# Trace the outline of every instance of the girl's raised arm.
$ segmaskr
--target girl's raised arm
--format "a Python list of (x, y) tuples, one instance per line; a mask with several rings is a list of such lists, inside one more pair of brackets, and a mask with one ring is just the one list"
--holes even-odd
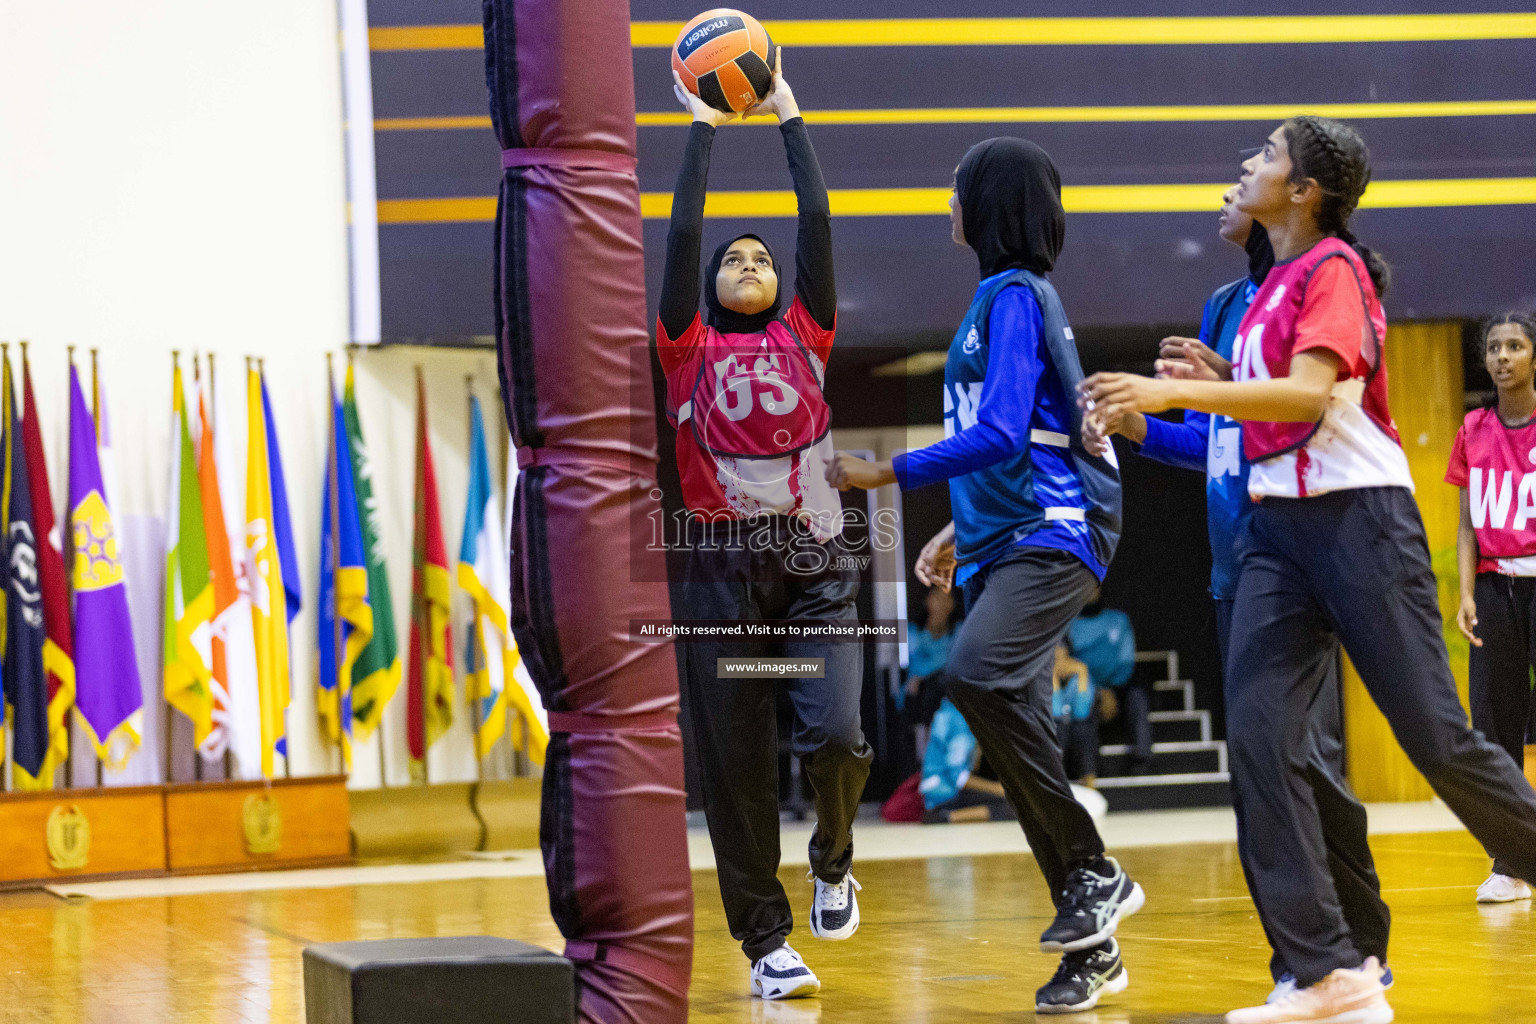
[(685, 332), (697, 314), (701, 284), (700, 267), (704, 208), (709, 164), (715, 129), (733, 116), (714, 109), (684, 88), (679, 76), (674, 72), (674, 91), (680, 102), (694, 116), (674, 192), (658, 316), (668, 340), (676, 340)]

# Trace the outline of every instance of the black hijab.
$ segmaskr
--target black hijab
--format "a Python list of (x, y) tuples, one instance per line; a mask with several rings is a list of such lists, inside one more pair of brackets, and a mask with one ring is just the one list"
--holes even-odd
[[(760, 333), (780, 314), (783, 276), (776, 259), (766, 241), (756, 234), (745, 233), (733, 236), (718, 247), (710, 259), (704, 278), (705, 303), (708, 310), (707, 324), (723, 334)], [(766, 309), (754, 314), (743, 314), (723, 306), (720, 302), (716, 288), (716, 278), (725, 255), (733, 245), (744, 239), (752, 239), (760, 243), (768, 253), (774, 267), (778, 283), (774, 299)]]
[(1064, 242), (1065, 217), (1060, 197), (1060, 177), (1049, 156), (1038, 145), (1020, 138), (1002, 137), (979, 142), (966, 153), (955, 174), (965, 239), (977, 254), (983, 279), (1009, 269), (1027, 269), (1043, 275), (1052, 269)]
[(1254, 220), (1244, 246), (1249, 258), (1249, 267), (1248, 278), (1257, 286), (1261, 286), (1275, 262), (1273, 248), (1266, 230), (1262, 224)]

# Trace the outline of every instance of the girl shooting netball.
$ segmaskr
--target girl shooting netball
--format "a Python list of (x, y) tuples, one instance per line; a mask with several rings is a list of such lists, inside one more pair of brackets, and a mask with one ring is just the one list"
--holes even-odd
[[(667, 380), (668, 418), (677, 429), (677, 456), (685, 503), (692, 514), (682, 601), (691, 619), (854, 620), (858, 578), (841, 559), (841, 501), (823, 477), (831, 452), (830, 413), (820, 389), (837, 327), (827, 190), (792, 91), (778, 72), (767, 95), (746, 113), (777, 115), (798, 202), (794, 295), (782, 313), (783, 270), (764, 240), (753, 233), (727, 237), (713, 253), (703, 277), (707, 318), (698, 311), (701, 241), (708, 166), (716, 128), (736, 116), (705, 103), (674, 70), (675, 94), (693, 118), (674, 196), (657, 328), (658, 353)], [(779, 863), (778, 756), (774, 679), (719, 677), (718, 659), (757, 657), (771, 649), (766, 642), (721, 640), (685, 644), (687, 703), (702, 774), (705, 809), (728, 923), (751, 963), (752, 994), (771, 999), (814, 994), (821, 983), (786, 940), (793, 926), (790, 904), (776, 874)], [(814, 894), (809, 923), (813, 936), (847, 940), (859, 927), (851, 829), (873, 756), (859, 725), (863, 670), (859, 642), (783, 641), (784, 656), (823, 660), (824, 677), (785, 680), (795, 713), (792, 747), (814, 792), (817, 825), (809, 849)], [(720, 32), (735, 31), (730, 17), (705, 19)]]

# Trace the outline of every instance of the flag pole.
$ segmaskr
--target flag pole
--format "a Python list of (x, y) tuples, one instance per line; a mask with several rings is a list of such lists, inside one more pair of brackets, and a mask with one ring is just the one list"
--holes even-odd
[[(98, 448), (97, 457), (99, 461), (99, 450), (101, 438), (98, 361), (98, 349), (93, 346), (90, 350), (91, 358), (92, 395), (92, 424)], [(102, 758), (98, 754), (95, 767), (96, 784), (98, 788), (104, 786), (104, 766)], [(72, 360), (73, 346), (70, 350)]]
[[(4, 425), (5, 443), (4, 461), (6, 468), (6, 478), (4, 482), (4, 508), (0, 510), (0, 517), (9, 518), (9, 501), (11, 461), (11, 456), (14, 449), (14, 439), (11, 435), (13, 424), (17, 419), (12, 408), (14, 402), (13, 389), (7, 388), (4, 398), (5, 409), (12, 410)], [(10, 762), (9, 771), (6, 770), (6, 762), (10, 761), (13, 744), (7, 743), (8, 737), (4, 728), (0, 726), (0, 771), (11, 780), (11, 785), (5, 785), (5, 778), (0, 778), (0, 789), (9, 789), (14, 783), (14, 762)], [(5, 379), (9, 382), (9, 342), (0, 342), (0, 358), (4, 359)]]
[[(213, 352), (209, 352), (207, 356), (208, 364), (208, 412), (211, 430), (216, 420), (216, 402), (215, 357)], [(223, 764), (224, 777), (226, 781), (232, 779), (233, 766), (232, 747), (233, 731), (227, 723)], [(228, 534), (228, 512), (225, 513), (224, 536), (218, 540), (227, 547), (229, 543)], [(230, 706), (228, 710), (233, 721), (233, 694), (229, 694)], [(229, 688), (229, 681), (226, 677), (225, 686)], [(228, 642), (226, 638), (226, 652), (228, 651)], [(228, 662), (226, 654), (226, 666)]]
[[(407, 687), (409, 687), (409, 673), (413, 669), (420, 673), (421, 695), (421, 716), (420, 729), (422, 757), (420, 763), (420, 779), (423, 785), (430, 784), (428, 767), (429, 749), (426, 739), (427, 699), (426, 686), (427, 678), (426, 663), (430, 662), (430, 649), (432, 642), (430, 613), (424, 614), (421, 621), (414, 621), (418, 613), (416, 591), (418, 584), (422, 589), (422, 599), (425, 606), (425, 531), (421, 531), (422, 551), (421, 580), (415, 579), (418, 568), (415, 564), (416, 553), (413, 549), (412, 610), (413, 628), (421, 635), (418, 657), (422, 659), (423, 664), (407, 666)], [(424, 483), (424, 470), (425, 449), (428, 442), (425, 431), (425, 391), (423, 367), (417, 362), (415, 369), (417, 392), (417, 412), (418, 442), (416, 474), (418, 482)], [(413, 530), (413, 548), (417, 540), (415, 526), (425, 522), (425, 507), (417, 507)], [(411, 738), (410, 734), (409, 703), (412, 695), (407, 691), (407, 712), (408, 752)], [(424, 502), (427, 497), (423, 488), (421, 496)]]
[(329, 497), (326, 513), (330, 520), (331, 548), (330, 554), (332, 586), (331, 594), (333, 627), (332, 645), (336, 679), (336, 721), (339, 734), (338, 740), (343, 772), (350, 770), (344, 749), (350, 746), (348, 712), (341, 700), (343, 649), (341, 620), (336, 608), (336, 582), (340, 569), (339, 470), (335, 440), (336, 426), (336, 399), (333, 354), (327, 351), (326, 358), (329, 390), (328, 395), (328, 432), (327, 445), (330, 455), (328, 459)]
[[(164, 713), (165, 782), (169, 784), (173, 783), (173, 736), (175, 725), (174, 709), (167, 697), (163, 701)], [(173, 375), (172, 385), (173, 389), (173, 409), (178, 398), (174, 393), (175, 388), (176, 372), (179, 368), (179, 349), (172, 349)], [(173, 416), (172, 437), (173, 448), (179, 453), (175, 435), (176, 427)], [(95, 372), (95, 351), (93, 348), (93, 397), (96, 393)], [(194, 780), (200, 780), (200, 774), (196, 763), (198, 759), (194, 756)], [(171, 508), (167, 514), (179, 516), (179, 509)], [(173, 581), (168, 577), (165, 582), (167, 587), (173, 586)], [(168, 657), (170, 652), (162, 652), (162, 659)], [(172, 459), (177, 459), (179, 455), (173, 455)], [(98, 422), (98, 443), (99, 439), (99, 420)]]
[[(192, 779), (203, 782), (203, 753), (197, 744), (197, 728), (192, 733)], [(195, 347), (192, 351), (192, 382), (200, 394), (203, 389), (203, 359)], [(186, 388), (181, 388), (181, 408), (186, 409)], [(201, 444), (201, 422), (199, 423), (198, 444)], [(205, 546), (207, 542), (206, 527), (204, 530), (203, 538)], [(201, 503), (201, 493), (197, 496)], [(186, 417), (186, 411), (182, 414)]]
[[(285, 707), (282, 712), (285, 749), (283, 756), (283, 770), (285, 778), (292, 778), (291, 760), (292, 744), (292, 736), (288, 734), (289, 708)], [(261, 386), (260, 390), (264, 400), (266, 395), (265, 366), (264, 357), (254, 357)], [(290, 624), (287, 614), (286, 584), (282, 577), (281, 568), (281, 556), (279, 551), (279, 586), (284, 588), (284, 602), (283, 628), (286, 633)], [(285, 646), (288, 652), (288, 665), (290, 695), (289, 699), (291, 707), (292, 678), (292, 638), (290, 633)], [(268, 524), (269, 536), (276, 552), (276, 515), (274, 507), (272, 521)], [(275, 436), (275, 428), (268, 419), (265, 407), (263, 413), (263, 423), (265, 428)], [(267, 454), (269, 482), (271, 477), (272, 453), (270, 449)], [(269, 790), (271, 785), (268, 779)]]
[[(73, 607), (73, 564), (74, 558), (73, 529), (70, 520), (72, 510), (69, 505), (68, 482), (66, 478), (64, 489), (66, 498), (65, 515), (65, 524), (61, 530), (61, 547), (65, 563), (65, 583), (67, 599)], [(78, 692), (75, 700), (70, 709), (71, 733), (70, 752), (68, 756), (69, 771), (67, 776), (68, 788), (74, 788), (75, 751), (78, 745), (75, 741), (74, 729), (83, 717), (79, 709)], [(74, 369), (74, 345), (66, 345), (68, 369)], [(27, 357), (26, 343), (23, 343), (23, 359)]]
[[(475, 779), (485, 781), (485, 761), (479, 748), (479, 729), (481, 725), (481, 699), (477, 698), (470, 703), (470, 724), (475, 742)], [(475, 447), (475, 374), (464, 373), (464, 407), (468, 412), (467, 421), (470, 428), (470, 451)], [(470, 612), (470, 643), (475, 643), (478, 638), (482, 657), (490, 660), (490, 652), (486, 651), (479, 616), (479, 608), (473, 608)], [(470, 467), (470, 473), (475, 473), (475, 467)]]
[[(65, 728), (67, 736), (67, 745), (64, 763), (56, 770), (52, 783), (56, 786), (58, 771), (63, 770), (65, 782), (64, 788), (72, 788), (75, 752), (78, 745), (74, 742), (72, 732), (73, 717), (77, 712), (73, 699), (66, 715)], [(60, 533), (60, 553), (64, 566), (64, 585), (66, 596), (66, 609), (69, 605), (68, 596), (71, 581), (68, 560), (63, 558), (66, 547), (72, 540), (72, 532), (67, 522), (55, 518), (55, 524)], [(22, 338), (19, 342), (22, 355), (24, 387), (30, 376), (28, 341)], [(52, 512), (52, 498), (49, 494), (44, 496)], [(67, 478), (65, 484), (67, 505)], [(68, 511), (66, 507), (66, 521)]]

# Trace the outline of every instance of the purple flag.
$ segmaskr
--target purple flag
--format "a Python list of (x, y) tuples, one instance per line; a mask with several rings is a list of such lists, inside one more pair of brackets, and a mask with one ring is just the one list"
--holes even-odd
[(69, 498), (72, 539), (72, 578), (75, 614), (75, 664), (78, 707), (92, 734), (98, 756), (115, 768), (140, 745), (143, 696), (136, 661), (123, 572), (120, 535), (115, 529), (103, 482), (95, 425), (75, 368), (71, 364)]

